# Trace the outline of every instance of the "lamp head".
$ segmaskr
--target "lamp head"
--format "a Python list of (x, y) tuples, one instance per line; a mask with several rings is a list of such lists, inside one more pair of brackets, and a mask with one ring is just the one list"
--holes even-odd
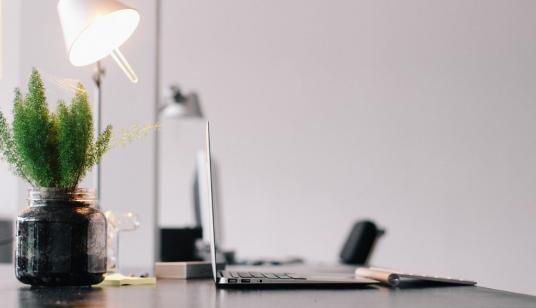
[(203, 113), (202, 113), (198, 97), (196, 93), (191, 93), (185, 96), (180, 90), (178, 86), (171, 86), (166, 94), (168, 102), (162, 109), (162, 115), (167, 118), (173, 118), (177, 119), (182, 118), (203, 118)]
[(100, 60), (108, 55), (120, 46), (128, 39), (138, 26), (140, 19), (140, 15), (138, 11), (125, 5), (118, 1), (114, 0), (60, 0), (58, 4), (58, 10), (70, 62), (76, 66), (85, 66)]

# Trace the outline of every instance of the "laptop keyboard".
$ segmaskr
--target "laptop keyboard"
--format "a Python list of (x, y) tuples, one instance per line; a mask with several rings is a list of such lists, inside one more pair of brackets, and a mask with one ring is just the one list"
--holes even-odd
[(278, 279), (292, 279), (305, 280), (306, 278), (296, 274), (288, 273), (270, 273), (250, 272), (226, 272), (233, 278), (257, 278)]

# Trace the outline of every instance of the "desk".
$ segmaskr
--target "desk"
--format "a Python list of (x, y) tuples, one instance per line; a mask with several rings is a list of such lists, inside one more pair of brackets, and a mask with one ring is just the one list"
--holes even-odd
[(52, 288), (33, 288), (19, 283), (15, 277), (11, 266), (1, 265), (0, 270), (0, 306), (4, 308), (19, 307), (110, 307), (118, 308), (157, 307), (169, 308), (174, 307), (289, 307), (295, 308), (304, 307), (456, 307), (536, 307), (536, 297), (480, 287), (454, 286), (427, 286), (410, 285), (403, 287), (393, 288), (377, 285), (362, 289), (276, 289), (254, 290), (216, 289), (212, 280), (208, 279), (188, 280), (158, 280), (156, 286), (90, 287)]

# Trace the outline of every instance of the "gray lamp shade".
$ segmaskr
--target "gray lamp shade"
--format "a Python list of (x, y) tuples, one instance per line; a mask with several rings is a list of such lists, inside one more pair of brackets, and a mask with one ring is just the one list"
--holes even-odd
[(125, 5), (118, 1), (114, 0), (60, 0), (58, 4), (58, 11), (70, 62), (76, 66), (84, 66), (95, 62), (105, 57), (120, 46), (128, 39), (138, 26), (140, 18), (138, 11)]
[(202, 113), (197, 95), (195, 93), (191, 93), (180, 100), (171, 102), (166, 105), (162, 110), (162, 116), (168, 118), (203, 118), (203, 113)]

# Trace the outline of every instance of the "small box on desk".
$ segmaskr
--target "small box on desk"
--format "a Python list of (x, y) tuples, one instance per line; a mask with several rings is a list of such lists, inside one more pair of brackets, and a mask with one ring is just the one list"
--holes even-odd
[(196, 241), (202, 238), (202, 230), (199, 226), (194, 228), (160, 228), (160, 260), (164, 262), (174, 262), (197, 261), (203, 261), (197, 254), (196, 247)]
[[(202, 278), (213, 278), (212, 266), (211, 262), (203, 261), (193, 261), (191, 262), (157, 262), (155, 267), (156, 271), (156, 278), (179, 279)], [(217, 270), (223, 270), (225, 267), (225, 263), (221, 262), (217, 263)]]

